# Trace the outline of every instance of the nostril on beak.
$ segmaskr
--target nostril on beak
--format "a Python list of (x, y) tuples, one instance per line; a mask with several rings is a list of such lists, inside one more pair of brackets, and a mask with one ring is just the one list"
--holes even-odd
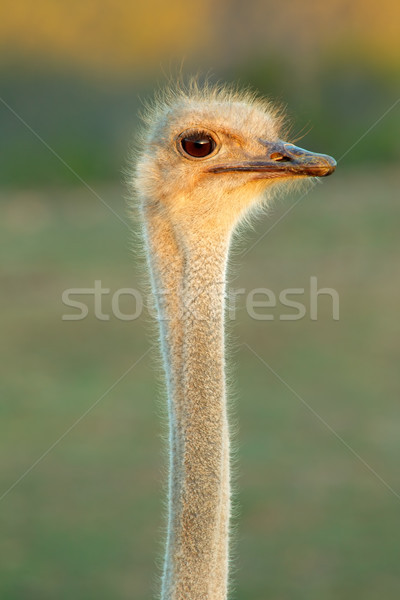
[(291, 158), (279, 152), (275, 152), (270, 155), (271, 160), (273, 160), (277, 162), (289, 162)]

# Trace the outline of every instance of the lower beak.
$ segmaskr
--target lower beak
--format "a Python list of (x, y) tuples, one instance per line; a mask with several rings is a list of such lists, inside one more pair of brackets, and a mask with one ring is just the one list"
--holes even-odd
[(209, 172), (217, 173), (230, 172), (256, 172), (269, 174), (273, 177), (285, 176), (292, 177), (300, 176), (319, 177), (327, 176), (333, 173), (336, 167), (336, 161), (330, 156), (323, 154), (314, 153), (282, 141), (274, 142), (262, 142), (267, 148), (267, 154), (248, 161), (216, 166), (209, 169)]

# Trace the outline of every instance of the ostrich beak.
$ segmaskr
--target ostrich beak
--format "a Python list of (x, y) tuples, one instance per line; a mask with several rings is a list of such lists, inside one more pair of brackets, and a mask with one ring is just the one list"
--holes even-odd
[(267, 154), (257, 157), (253, 160), (234, 163), (212, 167), (208, 170), (213, 173), (234, 172), (251, 172), (266, 173), (273, 177), (286, 176), (293, 177), (298, 176), (321, 177), (331, 175), (336, 167), (336, 161), (330, 156), (323, 154), (314, 153), (283, 141), (270, 142), (259, 140), (267, 149)]

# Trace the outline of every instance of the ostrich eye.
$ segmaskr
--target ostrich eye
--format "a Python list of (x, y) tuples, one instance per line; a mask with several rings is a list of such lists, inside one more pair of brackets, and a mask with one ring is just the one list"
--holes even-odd
[(215, 148), (216, 144), (213, 138), (206, 134), (197, 133), (183, 137), (180, 141), (181, 146), (185, 153), (192, 157), (199, 158), (203, 158), (211, 154)]

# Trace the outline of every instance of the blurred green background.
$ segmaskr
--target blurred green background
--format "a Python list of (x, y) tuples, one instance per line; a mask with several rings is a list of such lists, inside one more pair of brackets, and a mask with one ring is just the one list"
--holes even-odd
[[(129, 370), (155, 340), (147, 311), (135, 321), (122, 321), (111, 315), (110, 295), (104, 297), (103, 308), (110, 320), (95, 319), (92, 298), (86, 320), (64, 321), (63, 289), (93, 286), (96, 279), (112, 291), (133, 287), (144, 291), (141, 262), (131, 248), (122, 172), (143, 99), (175, 73), (211, 72), (213, 79), (249, 85), (287, 105), (295, 136), (307, 133), (299, 145), (340, 158), (336, 175), (315, 187), (288, 212), (302, 195), (293, 191), (249, 232), (235, 255), (232, 288), (269, 288), (278, 295), (283, 288), (309, 288), (310, 276), (317, 276), (319, 287), (333, 287), (340, 295), (340, 320), (334, 322), (329, 298), (320, 298), (318, 320), (280, 321), (278, 308), (273, 321), (254, 321), (247, 315), (242, 297), (231, 329), (237, 457), (235, 570), (232, 597), (238, 600), (349, 600), (399, 597), (400, 510), (399, 259), (400, 4), (388, 0), (321, 3), (221, 0), (217, 3), (150, 0), (146, 3), (103, 0), (40, 0), (36, 2), (3, 0), (0, 17), (0, 149), (1, 341), (0, 597), (9, 600), (86, 599), (148, 599), (157, 593), (164, 523), (164, 411), (154, 350)], [(132, 298), (124, 297), (120, 310), (133, 311)], [(281, 378), (276, 377), (244, 343), (254, 350)]]

